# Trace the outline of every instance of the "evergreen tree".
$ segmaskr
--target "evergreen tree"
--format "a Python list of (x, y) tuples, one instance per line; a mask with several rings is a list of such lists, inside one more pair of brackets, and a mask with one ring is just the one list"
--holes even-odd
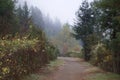
[(32, 7), (31, 10), (32, 14), (31, 12), (32, 18), (32, 20), (36, 26), (42, 29), (46, 28), (45, 27), (44, 20), (43, 19), (43, 15), (41, 11), (39, 11), (41, 10), (36, 7)]
[(77, 16), (77, 21), (75, 23), (74, 28), (73, 28), (75, 32), (74, 37), (75, 35), (76, 39), (81, 39), (84, 45), (83, 44), (84, 52), (85, 52), (84, 55), (85, 60), (89, 60), (90, 56), (90, 52), (89, 43), (88, 39), (90, 35), (92, 35), (94, 31), (93, 22), (94, 24), (94, 17), (92, 9), (90, 8), (90, 4), (86, 1), (88, 0), (86, 0), (82, 2), (82, 4), (76, 14)]
[(0, 35), (4, 36), (5, 35), (12, 32), (12, 26), (13, 28), (12, 24), (12, 21), (14, 13), (14, 1), (12, 0), (0, 0)]
[(105, 36), (103, 37), (107, 38), (108, 41), (106, 43), (104, 39), (105, 44), (107, 44), (107, 48), (111, 50), (112, 52), (112, 59), (113, 57), (112, 63), (113, 61), (112, 66), (112, 71), (120, 73), (120, 68), (119, 70), (120, 64), (120, 53), (119, 49), (120, 45), (119, 46), (120, 40), (120, 36), (119, 38), (120, 32), (120, 0), (108, 0), (110, 1), (106, 0), (95, 0), (94, 3), (95, 3), (94, 5), (99, 9), (101, 13), (100, 14), (100, 19), (99, 21), (101, 28), (108, 37), (109, 35), (109, 38)]
[(22, 5), (22, 8), (20, 4), (17, 10), (17, 15), (20, 28), (20, 32), (23, 33), (27, 32), (28, 29), (31, 21), (30, 12), (26, 2), (25, 2), (23, 6)]
[(14, 4), (13, 0), (0, 0), (0, 16), (2, 16), (11, 17), (9, 16), (13, 14)]
[(112, 39), (116, 39), (117, 38), (116, 34), (117, 36), (117, 32), (120, 32), (120, 14), (119, 16), (120, 8), (120, 4), (119, 6), (120, 2), (119, 0), (108, 0), (110, 1), (106, 0), (95, 0), (95, 1), (97, 8), (101, 10), (101, 17), (100, 21), (101, 23), (101, 27), (104, 31), (104, 32), (108, 30), (110, 31), (108, 35), (110, 35), (111, 40)]

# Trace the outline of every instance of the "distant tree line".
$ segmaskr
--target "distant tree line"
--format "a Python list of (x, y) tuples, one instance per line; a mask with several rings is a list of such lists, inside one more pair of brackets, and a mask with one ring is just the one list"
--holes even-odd
[[(0, 13), (0, 34), (1, 36), (5, 36), (7, 34), (11, 34), (15, 35), (16, 32), (17, 34), (17, 32), (21, 34), (21, 35), (27, 32), (29, 28), (30, 25), (34, 25), (38, 28), (42, 29), (46, 34), (46, 36), (53, 36), (59, 32), (61, 28), (61, 24), (60, 20), (56, 18), (54, 21), (51, 19), (49, 15), (47, 15), (47, 16), (43, 14), (39, 8), (32, 6), (33, 7), (28, 7), (27, 3), (25, 1), (23, 5), (21, 5), (15, 0), (11, 1), (13, 0), (10, 0), (6, 1), (2, 0), (0, 1), (1, 3), (0, 8), (1, 6)], [(2, 4), (3, 3), (5, 4)]]
[[(69, 27), (71, 26), (67, 23), (65, 24), (64, 24), (60, 31), (59, 31), (57, 35), (56, 33), (56, 35), (51, 37), (50, 40), (57, 48), (58, 46), (58, 48), (60, 52), (60, 56), (71, 56), (68, 54), (73, 52), (76, 53), (79, 52), (80, 54), (81, 48), (80, 41), (76, 40), (75, 38), (71, 36), (71, 33), (74, 31)], [(75, 54), (77, 58), (78, 57), (80, 56), (78, 56)]]
[(35, 7), (32, 7), (31, 10), (32, 20), (36, 26), (40, 28), (46, 33), (47, 37), (49, 37), (49, 38), (56, 35), (60, 32), (62, 24), (61, 24), (60, 20), (56, 18), (55, 20), (52, 20), (49, 15), (49, 13), (47, 16), (42, 13), (39, 8)]

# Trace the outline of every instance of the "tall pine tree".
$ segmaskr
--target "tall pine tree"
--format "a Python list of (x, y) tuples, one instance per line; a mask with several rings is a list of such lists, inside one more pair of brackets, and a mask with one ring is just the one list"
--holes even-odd
[(74, 37), (75, 35), (76, 39), (81, 39), (83, 43), (84, 52), (84, 56), (85, 60), (89, 60), (90, 58), (90, 54), (89, 41), (88, 40), (89, 36), (93, 34), (94, 30), (93, 24), (94, 20), (94, 17), (92, 9), (90, 8), (90, 4), (86, 1), (88, 0), (84, 0), (82, 3), (82, 4), (76, 14), (77, 16), (77, 20), (76, 21), (73, 29), (75, 32)]
[(12, 22), (14, 11), (13, 13), (14, 9), (14, 1), (12, 0), (0, 0), (0, 35), (3, 36), (9, 33), (11, 33), (12, 29)]
[(26, 33), (29, 28), (29, 27), (31, 20), (30, 12), (28, 6), (26, 2), (25, 2), (23, 6), (19, 5), (18, 9), (17, 10), (17, 15), (20, 28), (20, 31), (23, 35), (23, 33)]

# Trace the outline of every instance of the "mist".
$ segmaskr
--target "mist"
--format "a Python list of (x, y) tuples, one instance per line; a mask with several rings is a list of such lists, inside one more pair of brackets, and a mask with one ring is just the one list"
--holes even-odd
[[(74, 24), (74, 20), (76, 15), (75, 14), (77, 10), (78, 10), (80, 5), (82, 1), (80, 0), (49, 0), (51, 1), (47, 0), (20, 0), (18, 1), (19, 5), (23, 6), (25, 1), (26, 3), (27, 1), (27, 4), (29, 8), (32, 18), (33, 23), (39, 28), (43, 30), (45, 33), (46, 37), (48, 40), (49, 41), (61, 51), (59, 52), (63, 54), (62, 55), (68, 52), (75, 51), (73, 50), (77, 48), (79, 52), (82, 48), (82, 44), (81, 40), (76, 40), (73, 36), (72, 38), (71, 33), (74, 31), (70, 28), (72, 27), (70, 26)], [(65, 28), (66, 27), (68, 28)]]
[(120, 0), (0, 0), (0, 80), (111, 80), (109, 79), (116, 80), (120, 80), (120, 22)]
[[(66, 23), (73, 24), (75, 17), (75, 13), (78, 9), (82, 1), (83, 0), (20, 0), (18, 1), (22, 4), (24, 1), (28, 1), (27, 2), (29, 6), (34, 6), (39, 8), (42, 12), (43, 13), (45, 14), (43, 15), (48, 15), (49, 14), (52, 19), (55, 20), (55, 18), (58, 18), (62, 23), (62, 24)], [(88, 0), (91, 1), (93, 0)]]

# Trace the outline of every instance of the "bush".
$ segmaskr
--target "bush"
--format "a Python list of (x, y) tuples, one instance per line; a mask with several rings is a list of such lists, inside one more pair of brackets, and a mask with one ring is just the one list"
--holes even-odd
[(50, 60), (52, 60), (56, 59), (57, 55), (56, 56), (57, 52), (57, 51), (55, 47), (49, 45), (50, 47), (50, 49), (46, 49), (47, 45), (45, 45), (46, 43), (45, 41), (41, 41), (36, 39), (34, 40), (22, 40), (18, 39), (14, 40), (0, 40), (0, 80), (16, 80), (17, 78), (22, 76), (23, 75), (31, 73), (42, 67), (44, 65), (48, 63), (49, 63)]
[(46, 48), (45, 48), (49, 57), (50, 60), (54, 60), (57, 59), (58, 53), (59, 55), (59, 50), (52, 45), (53, 44), (47, 43), (46, 44)]
[(67, 57), (80, 57), (78, 58), (82, 57), (82, 54), (77, 52), (69, 52), (64, 55)]
[(91, 61), (92, 64), (102, 67), (102, 68), (107, 70), (111, 70), (112, 60), (113, 59), (112, 54), (110, 50), (106, 48), (106, 46), (102, 44), (99, 44), (95, 46), (94, 47), (91, 53), (92, 56)]

